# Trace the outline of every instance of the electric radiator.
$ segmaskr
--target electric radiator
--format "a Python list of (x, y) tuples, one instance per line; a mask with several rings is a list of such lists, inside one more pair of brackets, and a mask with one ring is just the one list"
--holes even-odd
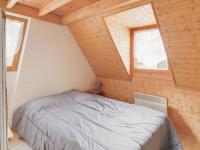
[(146, 94), (138, 92), (135, 92), (134, 95), (135, 104), (136, 104), (148, 107), (162, 112), (166, 114), (167, 114), (167, 98), (156, 96)]

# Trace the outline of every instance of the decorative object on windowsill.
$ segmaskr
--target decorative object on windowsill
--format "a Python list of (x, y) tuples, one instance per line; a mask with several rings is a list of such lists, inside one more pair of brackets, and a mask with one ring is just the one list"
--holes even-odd
[(98, 81), (97, 82), (96, 80), (95, 85), (96, 90), (100, 90), (102, 87), (102, 82)]
[(103, 85), (100, 81), (96, 81), (95, 84), (95, 88), (93, 89), (88, 90), (87, 92), (93, 94), (99, 95), (103, 96), (104, 94), (103, 95), (102, 85)]

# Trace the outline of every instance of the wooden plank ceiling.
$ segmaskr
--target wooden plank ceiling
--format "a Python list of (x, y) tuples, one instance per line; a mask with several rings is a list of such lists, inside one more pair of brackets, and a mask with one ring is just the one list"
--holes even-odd
[[(99, 0), (72, 0), (72, 1), (66, 4), (65, 4), (54, 11), (53, 10), (52, 14), (60, 16), (66, 15), (77, 10), (82, 8), (93, 3), (97, 2)], [(40, 9), (44, 7), (53, 0), (18, 0), (18, 3), (31, 7), (36, 9)]]
[(146, 5), (132, 9), (125, 11), (109, 16), (105, 17), (105, 20), (111, 22), (120, 23), (122, 25), (127, 27), (128, 28), (144, 27), (145, 26), (153, 25), (157, 24), (153, 10), (151, 4), (148, 4)]

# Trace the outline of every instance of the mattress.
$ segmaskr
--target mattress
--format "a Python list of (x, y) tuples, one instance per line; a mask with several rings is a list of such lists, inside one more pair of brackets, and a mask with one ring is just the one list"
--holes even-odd
[(155, 110), (138, 105), (126, 103), (100, 96), (73, 90), (45, 97), (32, 101), (18, 108), (15, 113), (13, 119), (13, 129), (21, 136), (32, 146), (34, 150), (182, 150), (181, 144), (174, 128), (168, 117), (164, 114)]

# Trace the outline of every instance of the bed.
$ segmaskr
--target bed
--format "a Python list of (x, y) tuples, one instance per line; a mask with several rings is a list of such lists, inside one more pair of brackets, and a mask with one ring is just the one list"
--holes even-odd
[(34, 150), (182, 150), (181, 144), (174, 128), (172, 124), (166, 115), (160, 112), (144, 107), (138, 105), (125, 103), (104, 97), (75, 90), (73, 90), (41, 98), (30, 102), (18, 108), (14, 114), (13, 125), (13, 129), (31, 145)]

